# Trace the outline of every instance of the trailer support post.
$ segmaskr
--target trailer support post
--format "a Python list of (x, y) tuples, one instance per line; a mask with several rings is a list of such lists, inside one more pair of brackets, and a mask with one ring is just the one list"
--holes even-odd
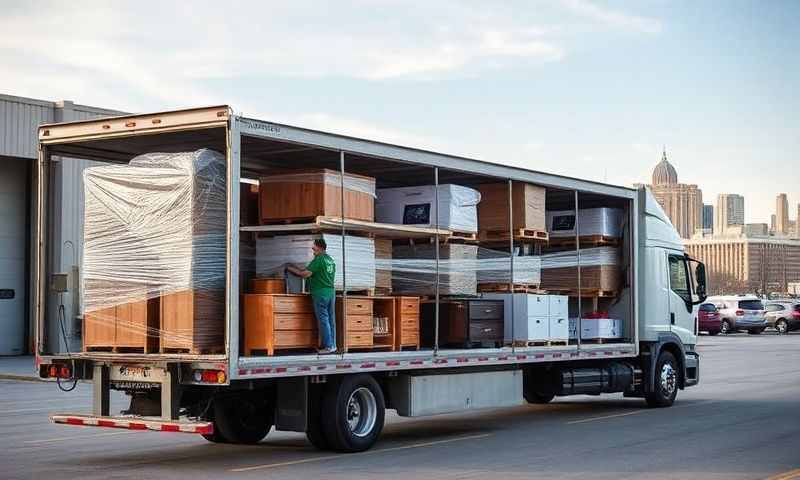
[(96, 416), (109, 416), (110, 410), (110, 394), (109, 367), (100, 363), (94, 364), (93, 375), (93, 414)]
[(179, 416), (180, 396), (180, 388), (178, 366), (177, 364), (168, 364), (165, 369), (163, 382), (161, 388), (161, 417), (165, 420), (178, 420)]

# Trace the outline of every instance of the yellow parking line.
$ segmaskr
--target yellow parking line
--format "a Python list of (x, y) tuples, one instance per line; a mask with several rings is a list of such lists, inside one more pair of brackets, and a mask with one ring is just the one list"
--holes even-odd
[[(356, 454), (356, 456), (372, 455), (387, 452), (418, 448), (460, 441), (490, 437), (493, 434), (479, 434), (477, 435), (465, 436), (454, 438), (395, 447), (386, 448), (368, 451)], [(266, 469), (301, 464), (353, 457), (353, 455), (330, 455), (326, 456), (291, 461), (268, 464), (230, 469), (229, 472), (245, 472), (262, 469)]]
[(642, 410), (638, 410), (617, 414), (609, 415), (594, 417), (578, 420), (566, 422), (566, 424), (570, 425), (602, 420), (632, 415), (643, 413), (649, 410), (645, 409), (640, 409)]

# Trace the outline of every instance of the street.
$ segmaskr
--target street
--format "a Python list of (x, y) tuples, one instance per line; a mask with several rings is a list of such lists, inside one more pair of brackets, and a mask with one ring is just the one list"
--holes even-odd
[[(732, 479), (797, 478), (791, 472), (800, 466), (800, 333), (782, 336), (767, 331), (761, 335), (700, 336), (701, 378), (700, 386), (679, 392), (677, 403), (669, 409), (647, 409), (641, 399), (626, 399), (619, 395), (557, 399), (552, 404), (483, 411), (408, 420), (390, 414), (379, 445), (365, 453), (345, 455), (317, 451), (307, 443), (303, 434), (273, 432), (258, 446), (214, 445), (195, 435), (49, 425), (48, 412), (89, 412), (92, 386), (82, 383), (73, 393), (63, 393), (50, 383), (3, 380), (0, 385), (0, 478), (117, 479), (148, 478), (268, 478), (273, 479), (398, 478), (475, 479), (498, 478), (599, 479)], [(125, 405), (122, 396), (113, 398), (112, 409)]]

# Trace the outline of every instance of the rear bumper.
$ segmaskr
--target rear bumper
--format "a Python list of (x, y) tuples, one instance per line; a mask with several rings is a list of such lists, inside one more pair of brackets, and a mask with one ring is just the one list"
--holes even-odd
[(687, 387), (695, 386), (699, 383), (700, 375), (700, 358), (698, 352), (685, 352), (684, 386)]
[(123, 417), (97, 416), (81, 414), (51, 414), (50, 419), (53, 423), (71, 425), (100, 427), (137, 430), (201, 434), (210, 435), (214, 433), (213, 422), (169, 421), (136, 417)]

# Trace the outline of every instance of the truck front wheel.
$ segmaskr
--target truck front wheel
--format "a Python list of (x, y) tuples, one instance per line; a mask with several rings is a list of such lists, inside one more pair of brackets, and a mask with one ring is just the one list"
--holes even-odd
[(213, 411), (214, 435), (204, 436), (207, 440), (217, 443), (252, 444), (260, 442), (270, 432), (274, 411), (271, 400), (265, 392), (254, 391), (243, 394), (221, 396), (214, 399)]
[(667, 351), (662, 351), (659, 356), (656, 364), (654, 388), (652, 392), (645, 393), (645, 397), (647, 404), (651, 407), (661, 408), (670, 406), (674, 403), (677, 393), (680, 376), (677, 362), (673, 354)]
[(384, 397), (381, 388), (372, 376), (367, 374), (345, 376), (339, 381), (329, 382), (323, 397), (321, 417), (322, 430), (330, 448), (337, 451), (349, 453), (367, 450), (376, 442), (383, 428), (385, 413)]

